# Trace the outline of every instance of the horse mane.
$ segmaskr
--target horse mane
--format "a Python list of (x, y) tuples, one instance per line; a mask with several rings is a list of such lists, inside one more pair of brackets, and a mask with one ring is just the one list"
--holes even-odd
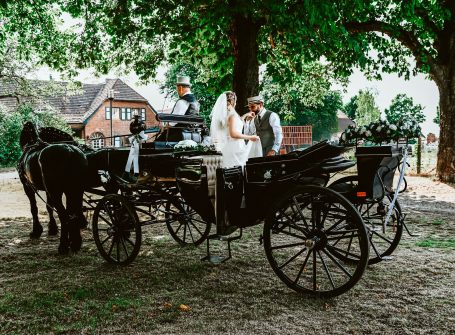
[(43, 142), (50, 143), (65, 143), (75, 145), (77, 145), (77, 143), (71, 135), (65, 132), (54, 127), (43, 127), (39, 129), (38, 133), (39, 137)]

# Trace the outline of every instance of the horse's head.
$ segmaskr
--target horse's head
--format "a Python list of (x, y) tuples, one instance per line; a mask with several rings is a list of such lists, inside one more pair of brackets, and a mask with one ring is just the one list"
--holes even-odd
[(22, 150), (28, 145), (29, 145), (33, 144), (37, 142), (39, 138), (37, 129), (34, 123), (28, 121), (24, 123), (23, 128), (20, 135), (20, 145), (22, 149)]

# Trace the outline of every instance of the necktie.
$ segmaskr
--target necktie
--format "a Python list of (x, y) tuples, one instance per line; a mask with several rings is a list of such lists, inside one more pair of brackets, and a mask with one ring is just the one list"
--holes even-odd
[(258, 115), (258, 123), (262, 122), (261, 121), (261, 117), (262, 116)]

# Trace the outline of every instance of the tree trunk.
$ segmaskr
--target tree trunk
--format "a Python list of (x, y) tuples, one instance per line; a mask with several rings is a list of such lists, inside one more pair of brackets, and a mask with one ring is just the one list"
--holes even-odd
[(455, 78), (450, 78), (450, 81), (440, 81), (438, 85), (440, 96), (440, 135), (437, 164), (437, 175), (442, 181), (449, 182), (455, 182)]
[(259, 80), (258, 43), (257, 41), (260, 25), (248, 16), (239, 14), (235, 16), (231, 26), (230, 37), (233, 47), (234, 57), (233, 89), (237, 96), (237, 111), (243, 114), (248, 110), (244, 107), (247, 103), (247, 98), (258, 94)]

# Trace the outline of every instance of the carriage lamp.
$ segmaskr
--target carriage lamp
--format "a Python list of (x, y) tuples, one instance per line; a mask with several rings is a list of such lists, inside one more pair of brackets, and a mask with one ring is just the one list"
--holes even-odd
[(113, 145), (113, 109), (112, 105), (114, 98), (114, 91), (113, 89), (109, 89), (108, 94), (108, 98), (110, 102), (110, 142), (111, 148)]

